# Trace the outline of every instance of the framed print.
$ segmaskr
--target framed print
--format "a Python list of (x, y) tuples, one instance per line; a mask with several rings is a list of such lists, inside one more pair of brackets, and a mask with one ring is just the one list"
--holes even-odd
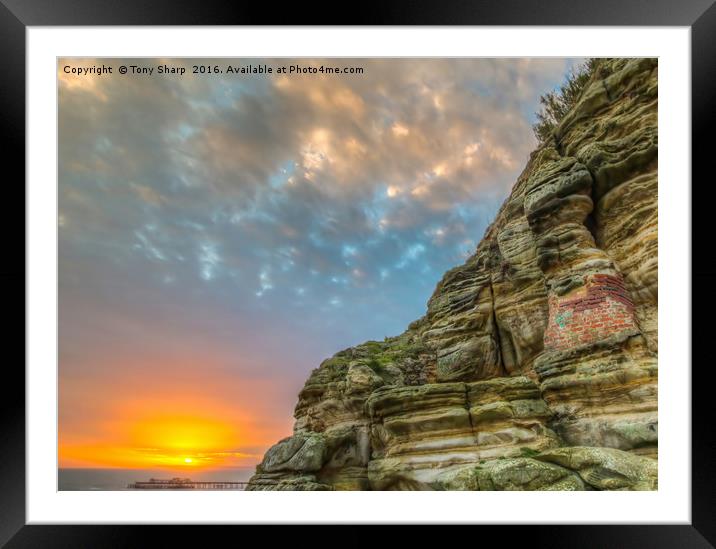
[[(169, 12), (159, 5), (6, 1), (3, 7), (3, 116), (11, 138), (6, 163), (22, 166), (25, 209), (24, 261), (6, 270), (9, 283), (25, 280), (25, 394), (8, 381), (3, 447), (2, 540), (8, 547), (138, 545), (146, 524), (176, 525), (379, 524), (521, 525), (524, 542), (562, 546), (713, 546), (713, 436), (708, 424), (707, 369), (690, 366), (709, 338), (709, 322), (692, 319), (691, 300), (708, 308), (713, 270), (706, 249), (708, 199), (693, 201), (691, 179), (705, 172), (712, 109), (715, 9), (709, 1), (604, 4), (504, 2), (469, 5), (419, 3), (397, 11), (385, 4), (360, 10), (353, 22), (328, 19), (323, 26), (289, 11), (272, 20), (254, 7), (241, 15), (212, 3)], [(9, 215), (7, 235), (22, 222)]]

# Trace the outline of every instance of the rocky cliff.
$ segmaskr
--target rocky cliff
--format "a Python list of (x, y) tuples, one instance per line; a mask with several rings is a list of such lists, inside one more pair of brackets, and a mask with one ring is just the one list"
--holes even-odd
[(555, 129), (550, 139), (536, 150), (474, 254), (464, 264), (446, 273), (429, 299), (426, 316), (412, 323), (402, 335), (379, 342), (371, 341), (340, 352), (314, 369), (298, 397), (294, 435), (277, 443), (267, 453), (250, 481), (249, 490), (645, 490), (657, 488), (657, 61), (650, 59), (616, 59), (600, 61), (573, 108)]

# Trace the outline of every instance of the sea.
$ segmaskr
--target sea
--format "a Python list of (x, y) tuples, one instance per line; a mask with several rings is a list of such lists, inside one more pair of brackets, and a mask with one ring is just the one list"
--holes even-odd
[(127, 486), (131, 483), (141, 481), (147, 481), (151, 478), (160, 479), (170, 479), (175, 477), (188, 478), (193, 481), (216, 482), (226, 481), (239, 482), (246, 482), (254, 473), (254, 467), (248, 468), (227, 468), (212, 470), (181, 471), (165, 469), (125, 469), (113, 468), (109, 469), (95, 468), (59, 468), (58, 473), (58, 491), (122, 491), (129, 490)]

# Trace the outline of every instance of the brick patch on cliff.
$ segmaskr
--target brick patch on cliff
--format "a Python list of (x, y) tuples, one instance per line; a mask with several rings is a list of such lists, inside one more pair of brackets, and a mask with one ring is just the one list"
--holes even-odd
[(576, 293), (564, 297), (553, 296), (549, 297), (549, 318), (544, 337), (544, 345), (547, 350), (564, 349), (598, 341), (616, 334), (638, 331), (634, 316), (634, 306), (621, 277), (604, 274), (596, 274), (585, 277), (585, 286)]

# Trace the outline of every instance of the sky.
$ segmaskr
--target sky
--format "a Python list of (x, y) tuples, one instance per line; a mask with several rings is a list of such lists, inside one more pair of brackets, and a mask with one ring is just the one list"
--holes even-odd
[[(311, 370), (336, 352), (349, 346), (398, 334), (425, 312), (426, 303), (444, 272), (469, 257), (537, 144), (531, 130), (540, 95), (559, 85), (577, 60), (563, 59), (412, 59), (278, 60), (60, 59), (58, 63), (59, 139), (58, 179), (59, 313), (59, 467), (144, 467), (209, 468), (253, 466), (269, 446), (291, 434), (297, 394)], [(190, 74), (192, 65), (360, 66), (363, 74)], [(62, 67), (91, 67), (104, 63), (115, 68), (112, 75), (67, 75)], [(121, 63), (156, 68), (153, 75), (117, 74)], [(157, 65), (187, 67), (184, 76), (155, 74)]]

